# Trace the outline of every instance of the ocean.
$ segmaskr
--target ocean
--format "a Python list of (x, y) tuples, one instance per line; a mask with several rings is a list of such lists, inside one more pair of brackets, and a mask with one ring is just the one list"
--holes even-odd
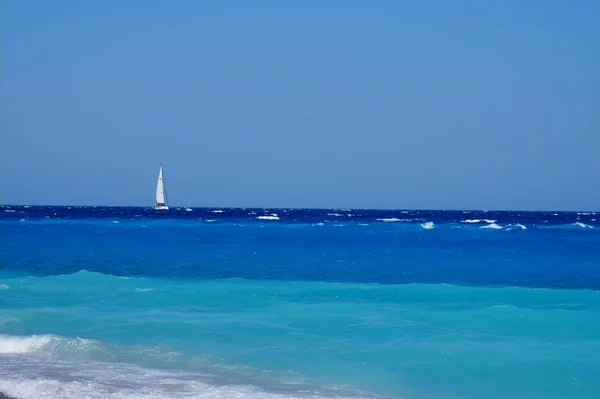
[(600, 212), (539, 212), (259, 209), (176, 208), (162, 213), (149, 208), (1, 206), (0, 215), (0, 392), (16, 398), (383, 398), (427, 399), (600, 398)]

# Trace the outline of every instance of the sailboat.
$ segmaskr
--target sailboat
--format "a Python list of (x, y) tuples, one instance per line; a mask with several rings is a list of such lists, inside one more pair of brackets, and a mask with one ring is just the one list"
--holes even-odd
[(163, 176), (163, 167), (162, 162), (160, 166), (159, 172), (156, 190), (155, 210), (168, 210), (169, 208), (167, 204), (166, 195)]

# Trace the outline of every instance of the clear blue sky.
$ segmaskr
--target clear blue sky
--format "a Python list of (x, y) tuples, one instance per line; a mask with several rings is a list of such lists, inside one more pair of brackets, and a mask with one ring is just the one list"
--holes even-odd
[(600, 1), (478, 1), (185, 1), (80, 1), (4, 0), (0, 11), (1, 97), (1, 203), (31, 204), (152, 205), (159, 163), (163, 160), (170, 203), (175, 206), (352, 207), (474, 209), (600, 209)]

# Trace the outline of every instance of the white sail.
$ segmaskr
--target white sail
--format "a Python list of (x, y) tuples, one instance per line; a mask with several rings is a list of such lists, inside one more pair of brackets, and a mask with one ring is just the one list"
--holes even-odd
[(158, 180), (157, 183), (156, 192), (156, 196), (155, 209), (160, 210), (167, 210), (168, 208), (166, 197), (166, 193), (164, 184), (163, 173), (163, 168), (162, 163), (159, 170)]

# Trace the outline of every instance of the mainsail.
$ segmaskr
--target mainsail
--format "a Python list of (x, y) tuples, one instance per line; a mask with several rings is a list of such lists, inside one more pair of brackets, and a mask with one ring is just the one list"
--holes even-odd
[(166, 193), (164, 184), (163, 173), (163, 166), (161, 162), (158, 178), (156, 190), (156, 194), (155, 209), (160, 210), (158, 209), (164, 210), (168, 209), (166, 198)]

